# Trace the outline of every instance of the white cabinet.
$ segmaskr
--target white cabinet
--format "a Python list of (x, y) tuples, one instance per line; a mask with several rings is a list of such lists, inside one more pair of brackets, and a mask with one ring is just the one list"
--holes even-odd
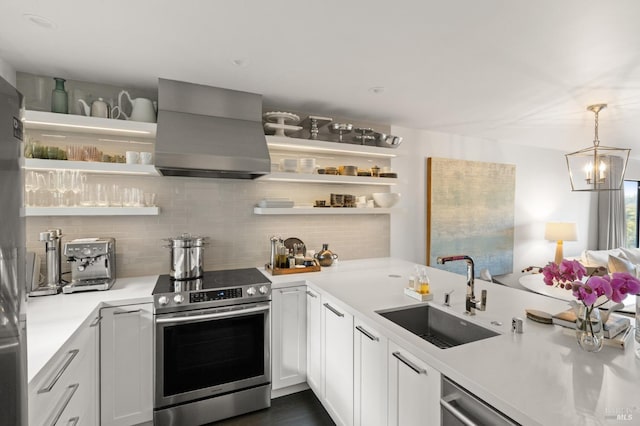
[(439, 405), (440, 391), (440, 373), (429, 366), (393, 342), (389, 340), (388, 361), (389, 369), (388, 426), (440, 425), (440, 409)]
[(100, 334), (101, 352), (101, 422), (102, 426), (113, 425), (129, 425), (151, 421), (153, 416), (153, 336), (152, 303), (111, 307), (101, 309), (102, 320)]
[(323, 296), (322, 301), (323, 336), (322, 343), (324, 383), (324, 403), (325, 407), (337, 425), (353, 425), (353, 317), (336, 301)]
[(307, 327), (306, 315), (307, 305), (306, 285), (275, 289), (272, 293), (272, 390), (275, 390), (306, 382), (307, 343), (306, 339)]
[(322, 308), (321, 295), (317, 292), (311, 289), (307, 289), (306, 294), (306, 317), (307, 339), (307, 382), (310, 387), (318, 398), (322, 400), (324, 396), (324, 391), (322, 385), (322, 326)]
[(94, 425), (99, 424), (98, 393), (99, 380), (98, 367), (98, 325), (99, 318), (97, 314), (87, 320), (29, 383), (29, 424), (34, 426), (45, 425)]
[(388, 387), (387, 368), (387, 352), (388, 340), (372, 326), (356, 317), (354, 321), (354, 426), (382, 426), (387, 424), (387, 391)]

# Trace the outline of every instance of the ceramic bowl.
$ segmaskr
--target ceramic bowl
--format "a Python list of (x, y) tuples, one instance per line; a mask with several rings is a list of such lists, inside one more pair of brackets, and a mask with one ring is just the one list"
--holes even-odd
[(296, 159), (291, 159), (285, 158), (280, 160), (280, 167), (281, 171), (288, 172), (296, 172), (298, 167), (298, 160)]
[(299, 160), (299, 164), (300, 172), (303, 173), (311, 173), (315, 172), (316, 168), (316, 162), (315, 158), (302, 158)]
[(372, 196), (375, 203), (378, 207), (389, 208), (393, 206), (397, 203), (400, 198), (400, 193), (373, 193)]

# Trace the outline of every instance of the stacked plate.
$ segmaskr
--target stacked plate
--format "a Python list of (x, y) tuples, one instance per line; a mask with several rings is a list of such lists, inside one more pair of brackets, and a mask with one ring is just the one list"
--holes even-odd
[(272, 199), (263, 199), (258, 203), (258, 207), (265, 208), (290, 208), (294, 206), (294, 202), (287, 198), (274, 198)]

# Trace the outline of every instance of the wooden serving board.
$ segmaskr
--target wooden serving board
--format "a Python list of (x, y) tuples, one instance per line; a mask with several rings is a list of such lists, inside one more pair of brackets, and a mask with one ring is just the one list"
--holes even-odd
[(273, 275), (285, 275), (301, 273), (312, 272), (317, 272), (321, 270), (321, 268), (316, 259), (315, 261), (314, 259), (315, 265), (302, 268), (272, 268), (268, 265), (266, 265), (266, 270), (270, 272)]

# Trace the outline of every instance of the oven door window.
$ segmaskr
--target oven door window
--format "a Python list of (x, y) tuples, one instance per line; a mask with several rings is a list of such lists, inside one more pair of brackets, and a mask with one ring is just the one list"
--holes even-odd
[(163, 393), (165, 397), (216, 386), (264, 375), (265, 314), (257, 314), (217, 320), (166, 326), (162, 330), (164, 343), (163, 354), (164, 364), (163, 368), (164, 382)]

